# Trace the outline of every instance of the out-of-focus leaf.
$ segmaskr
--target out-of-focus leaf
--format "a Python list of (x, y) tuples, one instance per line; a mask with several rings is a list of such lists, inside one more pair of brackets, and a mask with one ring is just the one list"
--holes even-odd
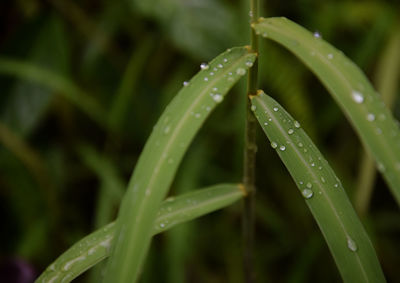
[(221, 1), (215, 0), (131, 0), (133, 10), (137, 11), (147, 17), (154, 18), (166, 31), (168, 36), (178, 48), (183, 50), (195, 58), (204, 59), (212, 57), (226, 48), (236, 44), (235, 38), (237, 27), (234, 14), (231, 8)]
[[(22, 79), (17, 81), (8, 96), (2, 96), (0, 99), (0, 117), (9, 128), (18, 133), (25, 135), (30, 133), (39, 122), (49, 104), (53, 91), (34, 83)], [(52, 17), (44, 22), (30, 53), (28, 61), (33, 64), (42, 66), (52, 71), (63, 74), (67, 72), (69, 59), (69, 45), (64, 32), (62, 24), (57, 17)]]

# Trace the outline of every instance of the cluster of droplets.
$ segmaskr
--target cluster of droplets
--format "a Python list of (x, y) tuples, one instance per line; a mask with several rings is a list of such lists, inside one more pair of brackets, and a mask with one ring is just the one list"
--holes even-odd
[[(365, 99), (364, 94), (361, 92), (357, 90), (353, 90), (351, 93), (351, 97), (354, 102), (358, 104), (360, 104), (364, 103)], [(365, 115), (365, 119), (369, 122), (375, 122), (377, 119), (378, 117), (378, 120), (382, 121), (386, 119), (385, 114), (381, 114), (376, 117), (377, 116), (373, 113), (369, 112)], [(379, 135), (382, 134), (382, 129), (378, 127), (375, 128), (375, 133)]]
[[(212, 69), (207, 63), (201, 63), (199, 68), (203, 71), (210, 70), (210, 72), (202, 79), (208, 83), (210, 77), (214, 76), (216, 72), (224, 68), (224, 65), (221, 63), (216, 64)], [(242, 76), (246, 74), (246, 68), (239, 67), (233, 72), (229, 72), (223, 76), (228, 77), (227, 80), (230, 81), (234, 81), (234, 74), (239, 75), (237, 76)], [(212, 100), (217, 104), (222, 102), (224, 98), (222, 94), (218, 92), (218, 88), (214, 87), (210, 93)], [(164, 126), (163, 132), (166, 136), (170, 131), (170, 126)], [(203, 105), (202, 108), (207, 112), (211, 111), (211, 106)], [(198, 118), (202, 117), (200, 113), (195, 113), (191, 112), (191, 115), (198, 119)], [(254, 63), (251, 61), (246, 61), (245, 64), (247, 67), (251, 67)], [(186, 81), (182, 83), (184, 87), (190, 86), (190, 82)], [(228, 58), (223, 58), (223, 63), (227, 63), (229, 61)], [(229, 48), (227, 52), (230, 52)]]
[[(302, 180), (298, 183), (300, 184), (301, 192), (302, 196), (307, 200), (308, 200), (314, 197), (313, 184), (310, 182), (304, 183)], [(358, 248), (357, 244), (351, 237), (347, 236), (347, 240), (346, 244), (348, 249), (352, 252), (357, 252)], [(322, 171), (322, 166), (318, 166), (317, 162), (310, 157), (309, 159), (309, 163), (311, 167), (319, 168), (317, 169)], [(275, 149), (285, 150), (285, 145), (279, 146), (275, 141), (271, 142), (271, 147)], [(297, 121), (293, 121), (293, 126), (297, 129), (301, 127), (300, 123)], [(381, 171), (385, 170), (382, 163), (378, 163), (378, 169)], [(293, 128), (289, 128), (287, 131), (288, 134), (291, 135), (295, 132)], [(336, 178), (337, 183), (333, 184), (334, 188), (339, 188), (340, 181)], [(300, 148), (304, 148), (306, 150), (302, 142), (298, 142), (297, 144)], [(326, 179), (322, 176), (320, 176), (320, 180), (322, 183), (326, 183)], [(376, 117), (371, 115), (366, 119), (373, 121)], [(272, 111), (276, 112), (279, 110), (278, 107), (274, 107)], [(323, 159), (319, 156), (318, 159), (320, 161)], [(357, 98), (359, 102), (362, 98)], [(263, 123), (267, 125), (268, 125), (268, 122)], [(399, 171), (400, 169), (400, 163), (399, 165)], [(321, 194), (323, 192), (318, 192)]]
[[(58, 268), (57, 269), (54, 263), (48, 267), (48, 271), (50, 271), (48, 277), (46, 277), (46, 282), (64, 282), (75, 275), (70, 270), (79, 262), (83, 261), (97, 252), (101, 249), (109, 250), (111, 246), (111, 243), (114, 237), (112, 236), (107, 236), (99, 242), (97, 238), (92, 238), (84, 243), (79, 243), (79, 247), (83, 252), (78, 256), (71, 259), (67, 261)], [(89, 246), (87, 250), (84, 249), (87, 244)], [(103, 228), (104, 232), (107, 229)]]
[[(300, 181), (299, 183), (302, 196), (307, 200), (311, 199), (314, 195), (313, 186), (312, 182), (306, 182)], [(356, 242), (351, 238), (347, 236), (347, 240), (346, 244), (348, 249), (352, 252), (356, 252), (358, 249)], [(318, 162), (314, 160), (310, 156), (309, 163), (311, 167), (318, 168), (318, 170), (322, 170), (322, 166)], [(272, 141), (270, 146), (274, 149), (278, 149), (284, 151), (286, 146), (283, 145), (279, 146), (277, 142)], [(301, 126), (297, 120), (293, 121), (293, 125), (295, 129), (299, 129)], [(305, 147), (302, 142), (298, 142), (297, 144), (299, 148), (303, 148), (305, 153), (307, 152)], [(292, 128), (287, 129), (287, 134), (292, 135), (296, 131)], [(337, 183), (333, 184), (334, 188), (339, 188), (340, 181), (336, 178)], [(320, 182), (326, 183), (326, 178), (320, 175)], [(273, 111), (275, 112), (279, 111), (279, 107), (273, 107)], [(375, 116), (367, 118), (369, 120), (374, 120)], [(255, 106), (251, 108), (253, 111), (257, 110)], [(322, 161), (322, 157), (318, 157), (318, 161)], [(268, 126), (268, 122), (264, 122), (264, 125)], [(380, 163), (378, 163), (378, 167), (383, 165)], [(385, 170), (382, 166), (379, 170)], [(318, 194), (322, 194), (321, 190)], [(361, 100), (359, 97), (357, 101)], [(400, 169), (400, 162), (399, 164), (399, 171)], [(313, 145), (309, 145), (310, 147)]]
[[(276, 142), (272, 141), (271, 143), (271, 147), (274, 149), (277, 149), (278, 148), (278, 144)], [(279, 148), (280, 151), (284, 151), (286, 150), (286, 146), (284, 145), (280, 145)]]

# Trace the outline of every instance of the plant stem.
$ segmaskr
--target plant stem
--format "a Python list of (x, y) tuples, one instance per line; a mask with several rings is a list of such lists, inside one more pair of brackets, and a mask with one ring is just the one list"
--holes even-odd
[[(247, 192), (247, 196), (244, 201), (244, 206), (242, 216), (242, 223), (244, 246), (243, 258), (244, 264), (244, 274), (246, 283), (251, 283), (255, 282), (255, 274), (253, 266), (254, 227), (255, 185), (255, 166), (257, 146), (256, 143), (256, 134), (257, 122), (251, 110), (251, 104), (250, 99), (247, 99), (246, 108), (245, 142), (244, 152), (243, 177), (243, 183)], [(248, 76), (247, 94), (248, 98), (252, 95), (256, 95), (257, 89), (258, 65), (258, 60), (255, 60), (253, 67), (249, 69)], [(250, 13), (251, 23), (255, 22), (258, 17), (258, 0), (250, 0)], [(254, 52), (258, 53), (258, 38), (254, 30), (251, 29), (251, 45), (250, 47)]]

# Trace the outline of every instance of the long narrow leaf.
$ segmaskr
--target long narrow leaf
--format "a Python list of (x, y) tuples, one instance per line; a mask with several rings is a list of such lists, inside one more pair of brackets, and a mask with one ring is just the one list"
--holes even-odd
[(150, 236), (152, 225), (156, 216), (157, 210), (162, 200), (165, 196), (183, 156), (190, 143), (214, 107), (221, 102), (224, 96), (235, 83), (245, 74), (247, 69), (251, 67), (257, 55), (250, 52), (247, 47), (234, 48), (220, 55), (208, 65), (202, 65), (202, 70), (187, 83), (165, 110), (155, 127), (138, 161), (121, 206), (117, 220), (118, 239), (115, 243), (112, 256), (107, 267), (104, 282), (135, 282), (151, 240)]
[(277, 152), (292, 176), (322, 232), (329, 247), (344, 281), (349, 282), (385, 282), (375, 251), (342, 186), (332, 169), (308, 136), (300, 126), (299, 122), (295, 121), (275, 100), (261, 92), (256, 96), (252, 98), (252, 107), (259, 122), (270, 141), (272, 146)]
[[(397, 90), (399, 85), (400, 69), (400, 29), (397, 28), (393, 33), (389, 39), (387, 45), (382, 51), (382, 55), (377, 64), (375, 79), (375, 84), (377, 89), (381, 94), (383, 100), (389, 109), (393, 109), (393, 105), (396, 99)], [(372, 195), (376, 174), (375, 166), (373, 158), (367, 153), (363, 152), (362, 158), (360, 160), (360, 170), (357, 183), (357, 189), (355, 192), (354, 201), (356, 210), (360, 216), (366, 215)]]
[(262, 18), (253, 26), (256, 32), (281, 44), (297, 56), (309, 67), (327, 88), (350, 121), (366, 147), (373, 155), (378, 168), (383, 175), (399, 205), (400, 203), (400, 138), (398, 126), (392, 115), (360, 69), (339, 51), (320, 38), (319, 34), (314, 35), (295, 23), (285, 18), (270, 18), (266, 19)]
[[(158, 212), (156, 220), (152, 227), (152, 235), (158, 234), (171, 228), (178, 224), (183, 223), (230, 205), (244, 196), (244, 191), (242, 186), (237, 184), (220, 184), (192, 192), (173, 198), (167, 198), (162, 204)], [(115, 240), (115, 223), (112, 222), (82, 239), (65, 252), (52, 263), (36, 281), (36, 283), (51, 283), (61, 282), (66, 283), (71, 281), (85, 271), (104, 259), (109, 256), (111, 243)]]

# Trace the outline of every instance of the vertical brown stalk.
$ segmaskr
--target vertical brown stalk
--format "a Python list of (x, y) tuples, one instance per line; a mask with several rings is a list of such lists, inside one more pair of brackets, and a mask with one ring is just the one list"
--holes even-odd
[[(256, 134), (257, 122), (251, 110), (251, 106), (250, 99), (247, 99), (246, 108), (245, 142), (244, 152), (243, 177), (243, 183), (247, 192), (247, 196), (244, 201), (244, 205), (242, 215), (242, 223), (244, 247), (243, 250), (244, 274), (246, 283), (251, 283), (255, 282), (255, 276), (253, 260), (254, 236), (254, 230), (255, 190), (255, 166), (257, 146), (256, 143)], [(258, 64), (258, 60), (256, 60), (253, 66), (249, 70), (248, 74), (247, 97), (256, 94), (257, 90)], [(249, 14), (252, 23), (256, 21), (258, 17), (258, 0), (250, 0), (250, 10)], [(251, 28), (251, 45), (250, 47), (254, 52), (258, 53), (258, 38), (254, 31)]]

